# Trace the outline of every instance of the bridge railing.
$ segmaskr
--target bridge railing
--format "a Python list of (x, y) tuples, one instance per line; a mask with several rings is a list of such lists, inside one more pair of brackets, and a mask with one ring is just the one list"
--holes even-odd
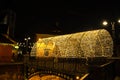
[(91, 72), (97, 69), (101, 68), (110, 64), (110, 62), (111, 64), (113, 60), (108, 59), (105, 57), (89, 58), (65, 58), (49, 57), (42, 57), (38, 58), (34, 57), (30, 57), (29, 60), (30, 61), (26, 64), (29, 66), (28, 72), (29, 74), (28, 76), (35, 72), (40, 71), (40, 72), (50, 74), (50, 73), (53, 74), (57, 75), (64, 74), (71, 76), (75, 76), (79, 75), (81, 77), (86, 74)]

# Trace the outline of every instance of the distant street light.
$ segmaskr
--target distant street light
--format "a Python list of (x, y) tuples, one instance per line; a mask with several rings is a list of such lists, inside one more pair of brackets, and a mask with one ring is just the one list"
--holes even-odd
[(118, 23), (120, 23), (120, 19), (119, 18)]
[(28, 51), (28, 41), (32, 38), (28, 37), (23, 39), (26, 41), (26, 54)]

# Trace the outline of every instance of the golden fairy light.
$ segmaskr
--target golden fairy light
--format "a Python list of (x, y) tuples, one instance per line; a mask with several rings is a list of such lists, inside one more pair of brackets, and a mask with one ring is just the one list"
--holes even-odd
[(41, 39), (36, 42), (33, 47), (31, 51), (31, 56), (44, 57), (51, 57), (49, 56), (56, 57), (108, 57), (112, 56), (113, 52), (113, 41), (111, 36), (107, 30), (103, 29), (98, 29), (100, 30), (96, 30), (80, 32), (76, 33), (63, 35), (51, 37)]

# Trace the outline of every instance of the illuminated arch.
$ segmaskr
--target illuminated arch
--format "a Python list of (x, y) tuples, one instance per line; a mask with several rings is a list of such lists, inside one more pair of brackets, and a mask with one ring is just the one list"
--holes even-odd
[(36, 57), (47, 57), (45, 56), (50, 57), (111, 57), (113, 54), (113, 41), (111, 36), (107, 30), (103, 29), (98, 29), (100, 30), (94, 30), (81, 32), (70, 34), (63, 35), (51, 37), (41, 39), (41, 40), (36, 42), (36, 43), (33, 47), (31, 53), (31, 55), (33, 55), (33, 51)]

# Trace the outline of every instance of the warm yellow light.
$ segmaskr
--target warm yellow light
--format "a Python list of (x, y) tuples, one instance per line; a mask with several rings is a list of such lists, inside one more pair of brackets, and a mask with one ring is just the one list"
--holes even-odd
[(45, 40), (44, 42), (41, 38), (39, 38), (37, 43), (36, 46), (37, 52), (37, 56), (44, 56), (46, 52), (47, 53), (50, 55), (52, 54), (55, 47), (55, 43), (50, 41), (46, 43), (45, 44)]
[[(39, 39), (33, 46), (33, 47), (30, 54), (33, 56), (34, 54), (37, 57), (111, 57), (113, 53), (113, 43), (112, 38), (108, 31), (104, 29), (99, 29), (101, 30), (96, 30), (83, 32), (71, 34), (55, 36), (55, 37), (42, 38), (40, 42)], [(108, 43), (106, 45), (106, 42), (110, 42)]]
[(80, 77), (78, 76), (76, 76), (76, 80), (80, 79)]
[(43, 39), (39, 38), (38, 41), (41, 42), (42, 40)]
[(30, 40), (31, 38), (29, 36), (28, 38), (24, 38), (24, 40)]
[(29, 40), (32, 38), (28, 37), (28, 41)]
[(25, 37), (24, 40), (27, 40)]
[(118, 23), (120, 23), (120, 19), (119, 18)]
[(108, 26), (108, 22), (107, 21), (103, 21), (103, 23), (102, 24), (106, 26), (107, 24)]
[(20, 46), (15, 46), (16, 49), (20, 48), (18, 47)]

